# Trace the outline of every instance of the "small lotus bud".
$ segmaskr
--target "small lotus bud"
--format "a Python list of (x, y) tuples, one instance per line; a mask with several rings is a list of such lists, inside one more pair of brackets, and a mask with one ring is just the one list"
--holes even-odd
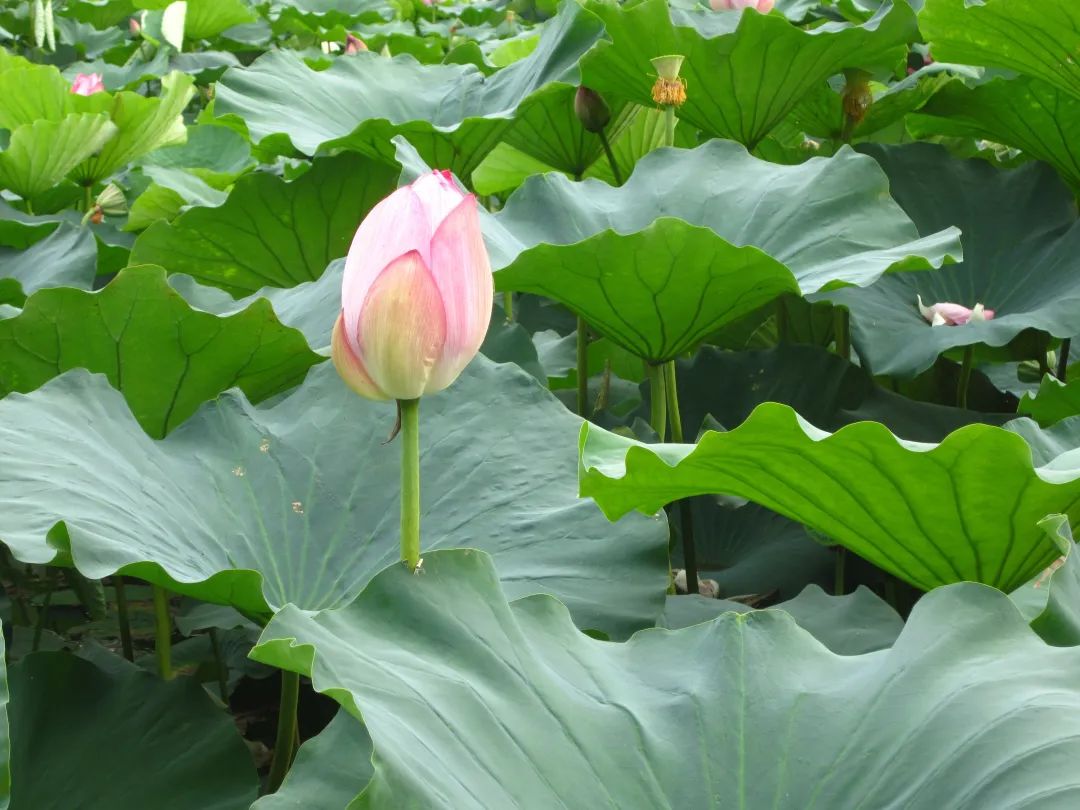
[(610, 109), (600, 94), (586, 86), (579, 86), (576, 92), (574, 100), (574, 110), (577, 117), (587, 132), (594, 133), (602, 132), (609, 122), (611, 117)]
[(392, 54), (389, 48), (388, 41), (387, 39), (380, 51), (380, 56), (388, 58), (392, 58)]
[(88, 96), (105, 90), (102, 75), (97, 73), (87, 74), (79, 73), (72, 83), (70, 92), (77, 95)]
[(127, 201), (121, 189), (115, 183), (109, 183), (98, 196), (96, 200), (97, 207), (101, 210), (104, 215), (113, 216), (120, 216), (124, 214), (128, 211)]
[(368, 49), (367, 45), (363, 42), (363, 40), (349, 32), (346, 37), (345, 46), (345, 54), (350, 55), (363, 51), (367, 51)]
[(132, 36), (139, 36), (142, 30), (142, 26), (138, 19), (134, 17), (129, 19), (129, 31)]
[(670, 55), (652, 58), (650, 61), (657, 71), (658, 76), (652, 90), (652, 98), (658, 105), (677, 107), (682, 105), (686, 100), (685, 80), (678, 75), (685, 57), (681, 55)]

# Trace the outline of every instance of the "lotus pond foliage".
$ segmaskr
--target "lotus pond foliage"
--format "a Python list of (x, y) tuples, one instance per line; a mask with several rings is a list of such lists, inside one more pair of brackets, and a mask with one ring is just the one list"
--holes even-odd
[(0, 0), (0, 810), (501, 810), (698, 808), (1072, 810), (1080, 806), (1080, 560), (1073, 540), (1080, 513), (1080, 284), (1080, 3), (1066, 0)]

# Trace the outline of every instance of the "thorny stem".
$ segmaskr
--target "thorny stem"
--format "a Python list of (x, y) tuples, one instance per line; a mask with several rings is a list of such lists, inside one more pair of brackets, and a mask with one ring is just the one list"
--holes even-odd
[(297, 718), (300, 678), (298, 673), (282, 670), (281, 675), (281, 688), (277, 729), (273, 759), (268, 777), (267, 792), (274, 793), (279, 789), (291, 765), (295, 753), (298, 727)]
[(972, 372), (974, 346), (967, 346), (964, 350), (960, 375), (957, 392), (957, 406), (966, 410), (968, 399), (968, 393)]
[(839, 596), (845, 594), (846, 566), (847, 549), (842, 546), (837, 546), (836, 551), (835, 568), (834, 595)]
[(622, 185), (622, 176), (605, 131), (601, 130), (598, 134), (614, 177), (616, 185)]
[(845, 360), (850, 360), (851, 349), (850, 340), (850, 330), (849, 311), (842, 307), (838, 307), (834, 309), (834, 337), (836, 353)]
[(1063, 383), (1067, 382), (1067, 373), (1069, 357), (1071, 345), (1071, 338), (1066, 338), (1062, 340), (1059, 350), (1057, 360), (1056, 377)]
[(650, 425), (657, 436), (659, 442), (664, 442), (666, 438), (666, 389), (664, 372), (661, 366), (647, 363), (646, 367), (650, 384)]

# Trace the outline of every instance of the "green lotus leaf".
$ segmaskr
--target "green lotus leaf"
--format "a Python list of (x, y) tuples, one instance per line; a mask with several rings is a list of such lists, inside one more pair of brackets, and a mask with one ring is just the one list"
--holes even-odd
[(308, 155), (339, 148), (353, 149), (391, 161), (395, 155), (392, 137), (403, 134), (418, 150), (429, 165), (448, 168), (467, 182), (474, 168), (513, 126), (515, 112), (535, 90), (575, 74), (578, 58), (596, 41), (601, 24), (575, 3), (565, 3), (558, 16), (547, 22), (534, 53), (488, 78), (472, 65), (423, 65), (407, 55), (388, 59), (370, 51), (334, 61), (326, 70), (312, 71), (297, 54), (274, 50), (245, 68), (228, 70), (217, 85), (215, 110), (218, 115), (239, 116), (254, 142), (267, 149), (296, 150)]
[(1076, 796), (1076, 776), (1061, 764), (1080, 754), (1080, 694), (1074, 684), (1080, 649), (1050, 647), (1032, 632), (1007, 596), (980, 585), (963, 582), (922, 598), (891, 650), (838, 657), (778, 609), (723, 616), (679, 631), (646, 630), (622, 645), (598, 641), (576, 631), (562, 605), (547, 596), (507, 603), (489, 557), (471, 550), (431, 553), (419, 578), (396, 566), (379, 574), (351, 606), (313, 616), (290, 606), (274, 617), (252, 655), (263, 662), (311, 674), (315, 688), (336, 698), (369, 728), (378, 765), (372, 780), (352, 807), (552, 808), (557, 806), (854, 808), (869, 795), (886, 804), (1016, 807), (1041, 803), (1064, 807)]
[(117, 132), (117, 128), (105, 114), (70, 114), (58, 121), (44, 119), (19, 127), (13, 132), (7, 148), (0, 153), (0, 186), (8, 189), (25, 199), (31, 199), (58, 184), (78, 165), (103, 147)]
[(54, 66), (30, 65), (23, 66), (18, 63), (11, 63), (6, 69), (0, 64), (0, 97), (5, 101), (0, 107), (0, 128), (14, 131), (23, 125), (31, 125), (40, 120), (61, 121), (69, 112), (101, 112), (97, 110), (73, 109), (73, 102), (69, 86)]
[(1031, 442), (1045, 441), (1027, 420), (1018, 420), (1002, 428), (975, 424), (956, 430), (937, 445), (898, 440), (885, 426), (870, 422), (853, 423), (831, 434), (813, 427), (786, 405), (762, 404), (737, 428), (727, 433), (706, 432), (696, 445), (649, 446), (585, 425), (581, 438), (580, 492), (594, 498), (611, 520), (636, 509), (653, 514), (667, 502), (698, 494), (721, 493), (747, 498), (813, 528), (887, 571), (924, 590), (965, 579), (1012, 590), (1041, 570), (1059, 553), (1036, 525), (1044, 515), (1061, 512), (1080, 518), (1080, 465), (1073, 454), (1059, 452), (1033, 462)]
[(693, 150), (660, 150), (645, 157), (622, 188), (595, 181), (575, 182), (554, 173), (528, 180), (508, 201), (503, 211), (483, 223), (498, 289), (538, 293), (554, 298), (585, 318), (600, 333), (642, 357), (661, 362), (689, 350), (711, 333), (786, 293), (812, 292), (831, 284), (870, 284), (884, 272), (931, 267), (957, 249), (956, 230), (946, 230), (925, 240), (917, 240), (914, 226), (888, 197), (885, 178), (869, 160), (848, 150), (831, 159), (814, 160), (798, 166), (780, 166), (755, 159), (736, 143), (712, 141)]
[(585, 6), (604, 22), (607, 39), (597, 44), (581, 63), (584, 84), (653, 107), (651, 89), (657, 73), (649, 59), (660, 55), (681, 54), (686, 57), (680, 75), (686, 80), (687, 100), (677, 111), (680, 118), (711, 135), (738, 141), (752, 149), (795, 108), (804, 95), (844, 68), (890, 66), (902, 59), (908, 42), (916, 37), (914, 13), (905, 1), (887, 5), (863, 26), (831, 22), (806, 29), (795, 26), (781, 15), (743, 14), (718, 14), (700, 6), (689, 9), (670, 7), (666, 0), (647, 0), (623, 5), (587, 0)]
[(252, 810), (342, 810), (366, 787), (373, 773), (371, 740), (363, 724), (343, 709), (339, 711), (324, 730), (301, 746), (283, 784), (275, 793), (263, 796), (252, 806)]
[(642, 231), (625, 236), (608, 230), (570, 247), (542, 244), (521, 254), (511, 266), (496, 273), (496, 288), (542, 294), (565, 304), (599, 332), (636, 355), (654, 362), (664, 362), (691, 350), (724, 325), (751, 312), (786, 293), (798, 293), (798, 284), (787, 268), (755, 247), (735, 247), (707, 228), (694, 226), (674, 218), (659, 219)]
[(162, 437), (194, 413), (200, 404), (236, 385), (255, 403), (301, 382), (310, 367), (323, 359), (310, 350), (302, 335), (280, 324), (267, 300), (254, 301), (241, 312), (223, 318), (191, 308), (167, 283), (162, 268), (144, 266), (125, 269), (101, 291), (90, 293), (66, 287), (42, 290), (28, 298), (20, 315), (0, 322), (0, 395), (31, 391), (70, 368), (84, 368), (107, 375), (110, 382), (121, 391), (139, 424), (151, 436)]
[(148, 154), (143, 160), (143, 165), (156, 166), (167, 169), (181, 169), (191, 172), (219, 190), (225, 189), (253, 165), (250, 146), (246, 140), (232, 129), (210, 124), (199, 124), (188, 128), (186, 141), (182, 144), (164, 147)]
[[(925, 234), (949, 225), (961, 227), (965, 261), (928, 274), (891, 274), (865, 290), (851, 288), (823, 293), (821, 297), (847, 308), (851, 312), (852, 341), (862, 361), (876, 375), (914, 376), (932, 366), (942, 351), (975, 344), (1004, 347), (1026, 329), (1037, 329), (1063, 339), (1080, 333), (1080, 272), (1080, 230), (1073, 196), (1049, 167), (1035, 163), (1011, 170), (998, 170), (984, 161), (953, 159), (942, 146), (915, 144), (899, 147), (868, 145), (860, 147), (877, 158), (889, 176), (892, 194)], [(919, 295), (925, 303), (952, 302), (970, 307), (980, 302), (997, 313), (993, 320), (952, 327), (933, 327), (921, 316), (916, 302)]]
[(310, 170), (290, 183), (268, 173), (254, 173), (240, 178), (222, 206), (212, 208), (194, 207), (170, 222), (156, 222), (135, 240), (131, 264), (159, 264), (172, 273), (186, 273), (202, 283), (220, 287), (235, 295), (246, 295), (267, 286), (288, 287), (318, 278), (331, 260), (345, 256), (359, 222), (378, 201), (397, 186), (398, 169), (353, 153), (314, 161)]
[[(840, 596), (829, 595), (816, 585), (810, 585), (795, 597), (768, 609), (786, 612), (796, 624), (838, 655), (859, 655), (891, 647), (903, 629), (904, 623), (896, 611), (868, 588), (861, 586), (851, 593)], [(727, 612), (750, 613), (754, 610), (743, 603), (697, 596), (669, 596), (659, 626), (669, 629), (679, 629), (711, 620)]]
[(0, 303), (21, 307), (28, 296), (41, 289), (71, 287), (90, 290), (97, 272), (98, 249), (93, 233), (89, 230), (64, 223), (47, 236), (23, 250), (0, 248)]
[[(97, 579), (120, 570), (204, 600), (262, 614), (290, 602), (313, 610), (349, 602), (375, 572), (398, 559), (398, 445), (384, 443), (393, 421), (393, 407), (360, 399), (343, 385), (329, 363), (311, 369), (304, 384), (285, 397), (254, 407), (238, 394), (224, 393), (158, 442), (146, 436), (106, 378), (72, 370), (28, 395), (12, 394), (0, 401), (0, 484), (13, 505), (0, 513), (0, 537), (20, 560), (46, 562), (55, 559), (59, 545), (83, 574)], [(619, 637), (655, 621), (667, 582), (667, 528), (663, 519), (643, 518), (612, 528), (591, 504), (575, 499), (573, 441), (580, 423), (523, 371), (478, 357), (451, 389), (424, 400), (421, 418), (423, 548), (474, 546), (495, 552), (512, 593), (553, 592), (568, 603), (582, 625)], [(61, 520), (69, 540), (52, 545), (45, 539)], [(49, 470), (49, 486), (40, 486), (42, 470)]]
[(1067, 418), (1080, 414), (1080, 378), (1071, 380), (1067, 384), (1050, 375), (1045, 375), (1036, 393), (1025, 393), (1019, 405), (1018, 412), (1031, 417), (1045, 427)]
[[(162, 147), (183, 142), (186, 137), (186, 129), (181, 115), (194, 93), (192, 77), (174, 71), (161, 79), (161, 96), (149, 98), (127, 91), (115, 94), (108, 110), (119, 131), (105, 145), (98, 154), (88, 159), (73, 172), (73, 178), (85, 184), (104, 180), (137, 158)], [(96, 94), (85, 98), (86, 102), (95, 106), (95, 111), (103, 111), (98, 97), (106, 94)], [(71, 96), (75, 100), (85, 97)]]
[(213, 704), (199, 683), (185, 677), (165, 682), (113, 655), (108, 670), (66, 652), (33, 653), (10, 668), (8, 682), (11, 697), (8, 712), (11, 740), (11, 810), (69, 810), (84, 800), (119, 810), (192, 810), (231, 810), (248, 806), (257, 796), (258, 780), (251, 757), (231, 718)]
[(953, 81), (908, 121), (909, 130), (918, 137), (938, 135), (975, 137), (1019, 148), (1026, 154), (1053, 166), (1074, 191), (1080, 191), (1080, 146), (1073, 134), (1080, 130), (1080, 96), (1074, 96), (1046, 82), (1026, 77), (1009, 80), (999, 78), (971, 88)]
[(919, 28), (931, 45), (936, 59), (951, 62), (1007, 68), (1041, 79), (1080, 99), (1080, 6), (1071, 0), (982, 0), (976, 3), (969, 0), (927, 0), (919, 16)]

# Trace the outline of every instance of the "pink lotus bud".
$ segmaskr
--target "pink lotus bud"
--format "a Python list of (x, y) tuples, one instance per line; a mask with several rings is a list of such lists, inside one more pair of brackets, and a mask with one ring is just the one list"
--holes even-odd
[(79, 95), (88, 96), (105, 90), (101, 75), (96, 73), (88, 74), (80, 74), (77, 75), (72, 84), (70, 92)]
[(129, 30), (132, 36), (138, 36), (142, 30), (142, 26), (137, 18), (133, 17), (129, 19)]
[(374, 207), (358, 228), (347, 257), (342, 289), (342, 310), (332, 334), (332, 359), (341, 377), (360, 395), (375, 400), (412, 399), (441, 390), (454, 381), (479, 349), (487, 331), (493, 299), (493, 278), (481, 232), (475, 197), (460, 192), (448, 172), (433, 171), (393, 193)]
[(428, 6), (432, 6), (434, 4), (434, 0), (422, 0), (423, 4)]
[(574, 102), (574, 110), (577, 117), (582, 124), (585, 130), (591, 133), (598, 133), (603, 131), (610, 121), (611, 117), (610, 109), (602, 96), (595, 91), (585, 86), (579, 86), (576, 92)]
[(996, 311), (985, 308), (980, 302), (970, 309), (958, 304), (946, 302), (936, 303), (930, 306), (924, 305), (921, 296), (917, 296), (917, 305), (922, 316), (933, 326), (949, 325), (947, 326), (963, 325), (970, 322), (992, 320)]
[(774, 8), (775, 0), (710, 0), (710, 6), (714, 11), (731, 10), (738, 10), (751, 8), (763, 14), (769, 13)]
[(348, 32), (345, 42), (345, 54), (349, 55), (368, 50), (366, 43), (364, 43), (362, 39)]

